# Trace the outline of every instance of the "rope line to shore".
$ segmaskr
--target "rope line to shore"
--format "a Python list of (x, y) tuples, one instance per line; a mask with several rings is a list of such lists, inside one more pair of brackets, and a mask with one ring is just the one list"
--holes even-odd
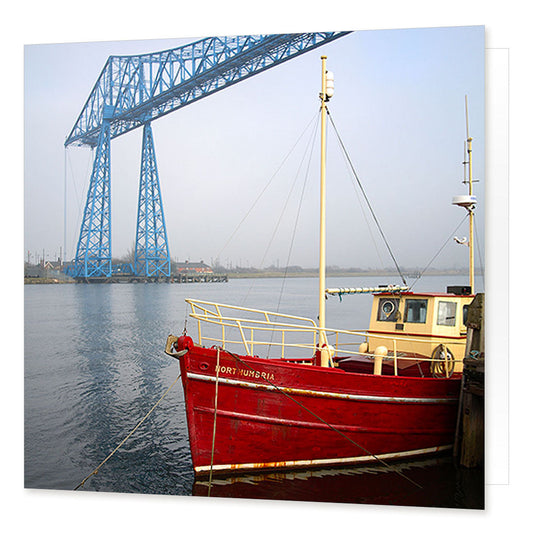
[(208, 497), (210, 496), (212, 483), (213, 464), (215, 447), (216, 423), (217, 417), (218, 395), (219, 374), (220, 364), (220, 348), (217, 347), (217, 355), (216, 378), (215, 388), (214, 409), (213, 436), (212, 439), (211, 460), (209, 478), (208, 493)]
[(150, 415), (159, 404), (170, 391), (181, 377), (180, 373), (175, 380), (160, 398), (156, 403), (140, 421), (133, 429), (121, 442), (95, 469), (74, 488), (74, 490), (77, 490), (84, 485), (84, 484), (89, 478), (98, 473), (99, 470), (115, 453), (133, 434)]
[[(270, 384), (282, 394), (305, 410), (314, 417), (344, 438), (369, 455), (373, 457), (376, 461), (389, 468), (415, 486), (419, 489), (423, 489), (423, 487), (406, 475), (393, 465), (388, 463), (368, 450), (334, 427), (307, 407), (287, 393), (267, 378), (261, 376), (263, 380)], [(225, 351), (239, 362), (253, 371), (253, 368), (244, 361), (237, 355), (226, 350)]]

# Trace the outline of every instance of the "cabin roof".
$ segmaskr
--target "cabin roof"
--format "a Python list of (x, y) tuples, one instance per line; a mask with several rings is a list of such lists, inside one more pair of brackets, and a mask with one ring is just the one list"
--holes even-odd
[(458, 294), (442, 292), (409, 292), (403, 291), (401, 292), (392, 292), (374, 293), (374, 296), (387, 296), (391, 297), (401, 295), (405, 296), (420, 297), (437, 297), (444, 298), (442, 297), (455, 298), (470, 298), (474, 295), (466, 294)]

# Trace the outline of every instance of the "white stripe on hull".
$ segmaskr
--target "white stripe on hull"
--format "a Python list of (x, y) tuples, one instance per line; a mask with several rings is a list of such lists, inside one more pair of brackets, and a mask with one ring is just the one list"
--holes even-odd
[[(361, 395), (301, 389), (271, 385), (227, 378), (219, 377), (217, 382), (226, 384), (271, 391), (281, 391), (290, 394), (295, 394), (319, 397), (361, 401), (387, 402), (390, 403), (413, 403), (438, 404), (457, 403), (457, 398), (418, 398), (383, 396)], [(205, 381), (216, 382), (217, 378), (213, 376), (191, 373), (187, 373), (187, 378)]]
[[(452, 445), (443, 445), (422, 449), (399, 452), (388, 453), (377, 455), (371, 455), (354, 457), (304, 460), (285, 461), (264, 463), (251, 463), (231, 464), (213, 465), (212, 471), (229, 471), (246, 470), (265, 469), (288, 468), (308, 467), (332, 465), (353, 464), (373, 462), (377, 460), (393, 460), (421, 455), (432, 454), (452, 449)], [(195, 472), (199, 473), (204, 472), (209, 472), (211, 469), (211, 465), (194, 467)]]

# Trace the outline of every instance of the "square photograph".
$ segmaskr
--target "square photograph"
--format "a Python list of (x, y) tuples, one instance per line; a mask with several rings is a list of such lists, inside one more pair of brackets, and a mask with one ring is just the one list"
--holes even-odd
[(450, 27), (227, 36), (149, 40), (25, 45), (24, 62), (24, 488), (33, 489), (462, 509), (485, 509), (485, 329), (485, 27)]

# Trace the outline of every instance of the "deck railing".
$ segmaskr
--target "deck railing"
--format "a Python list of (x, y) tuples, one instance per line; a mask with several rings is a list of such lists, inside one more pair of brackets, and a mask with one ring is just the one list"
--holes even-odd
[[(312, 319), (280, 313), (191, 299), (186, 299), (191, 308), (190, 317), (197, 320), (198, 328), (198, 341), (200, 345), (218, 344), (224, 349), (232, 351), (238, 345), (249, 356), (260, 355), (264, 357), (279, 357), (302, 362), (309, 362), (313, 359), (318, 348), (319, 327)], [(398, 361), (407, 360), (412, 362), (429, 360), (427, 356), (418, 356), (414, 353), (406, 354), (398, 351), (397, 346), (398, 342), (405, 342), (407, 338), (416, 345), (433, 344), (437, 342), (442, 345), (446, 355), (448, 344), (461, 344), (461, 342), (450, 340), (443, 345), (436, 337), (410, 337), (404, 335), (400, 338), (357, 330), (345, 330), (325, 328), (331, 365), (333, 366), (333, 357), (363, 356), (372, 359), (382, 358), (393, 361), (395, 375), (398, 375)], [(367, 347), (371, 338), (380, 344), (379, 339), (383, 340), (383, 345), (392, 343), (392, 350), (387, 350), (387, 355), (383, 356), (378, 353), (369, 353)], [(449, 364), (443, 364), (443, 373), (448, 377)]]

